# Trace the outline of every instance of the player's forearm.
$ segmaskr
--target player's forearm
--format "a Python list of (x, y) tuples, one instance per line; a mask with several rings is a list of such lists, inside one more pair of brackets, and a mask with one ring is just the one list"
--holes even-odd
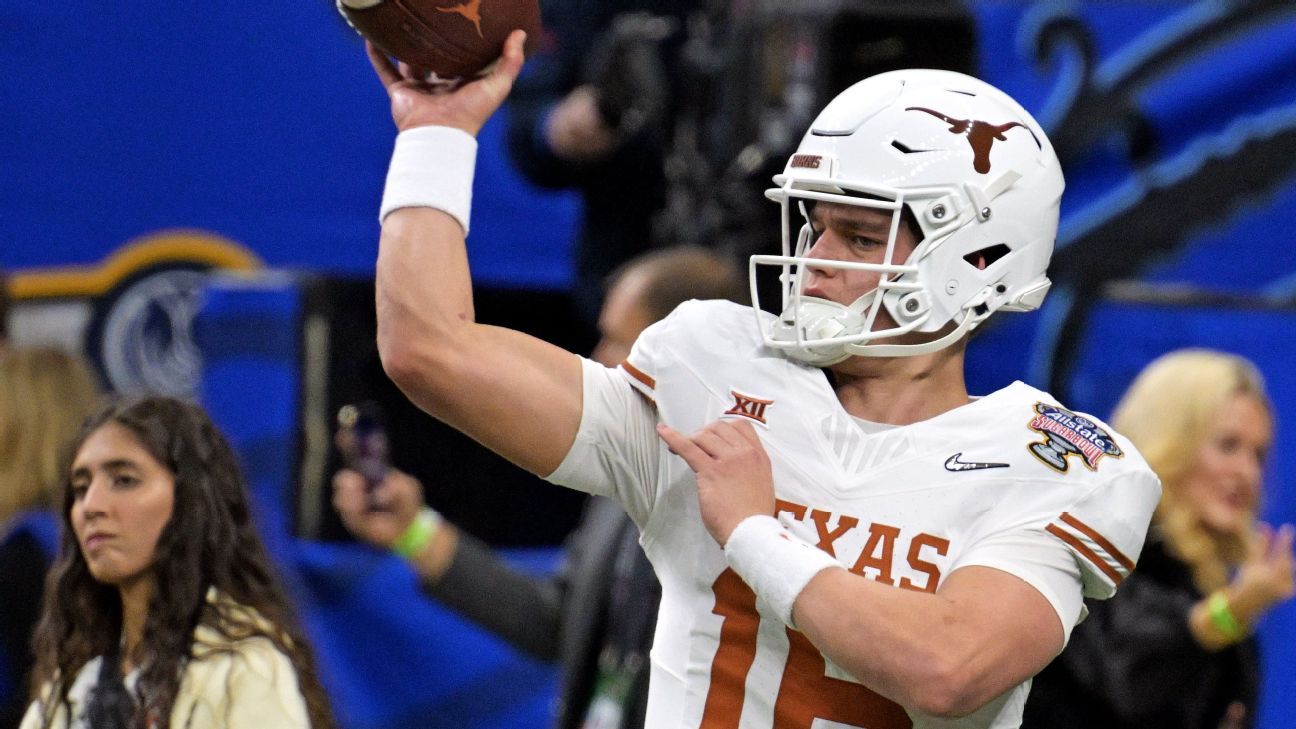
[(997, 678), (990, 664), (993, 652), (986, 647), (992, 638), (969, 629), (956, 603), (939, 595), (895, 588), (840, 570), (822, 570), (798, 596), (793, 613), (798, 627), (815, 646), (864, 685), (906, 707), (931, 715), (951, 717), (968, 715), (1020, 681), (1019, 677)]
[(384, 222), (376, 271), (378, 348), (384, 367), (395, 382), (422, 406), (437, 399), (438, 388), (453, 387), (453, 382), (442, 382), (439, 375), (452, 370), (443, 365), (468, 334), (474, 318), (469, 272), (462, 230), (452, 217), (433, 208), (402, 208), (391, 213)]
[(582, 373), (579, 359), (562, 349), (520, 332), (474, 323), (466, 250), (456, 220), (434, 209), (410, 208), (395, 211), (385, 220), (377, 268), (378, 349), (387, 375), (417, 406), (528, 471), (542, 476), (552, 472), (569, 450), (580, 424), (582, 403)]

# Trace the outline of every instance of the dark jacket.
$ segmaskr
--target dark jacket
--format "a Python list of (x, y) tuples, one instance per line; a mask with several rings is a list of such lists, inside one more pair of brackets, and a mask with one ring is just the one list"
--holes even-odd
[(1163, 542), (1151, 535), (1135, 570), (1110, 601), (1089, 601), (1090, 616), (1075, 629), (1066, 650), (1036, 678), (1026, 706), (1023, 729), (1218, 729), (1231, 703), (1238, 702), (1247, 709), (1242, 727), (1253, 726), (1259, 676), (1257, 644), (1253, 637), (1219, 652), (1205, 651), (1192, 636), (1188, 624), (1189, 611), (1204, 596), (1195, 588), (1188, 565), (1169, 554)]
[(58, 521), (56, 516), (47, 512), (29, 512), (16, 518), (9, 525), (0, 525), (0, 729), (17, 727), (28, 703), (27, 680), (34, 659), (31, 648), (31, 640), (39, 615), (45, 574), (57, 551)]
[[(597, 320), (604, 281), (620, 264), (652, 248), (652, 217), (665, 204), (666, 180), (663, 162), (669, 132), (660, 126), (648, 127), (628, 138), (605, 159), (592, 163), (572, 163), (552, 153), (544, 137), (545, 120), (553, 107), (575, 88), (588, 82), (589, 58), (619, 14), (641, 12), (676, 19), (678, 32), (662, 46), (663, 64), (672, 67), (688, 13), (701, 4), (698, 0), (553, 0), (542, 3), (545, 37), (509, 96), (508, 152), (522, 174), (532, 182), (548, 188), (578, 188), (582, 198), (582, 216), (574, 253), (575, 281), (572, 293), (579, 309), (591, 324)], [(667, 120), (671, 118), (679, 89), (667, 88)]]

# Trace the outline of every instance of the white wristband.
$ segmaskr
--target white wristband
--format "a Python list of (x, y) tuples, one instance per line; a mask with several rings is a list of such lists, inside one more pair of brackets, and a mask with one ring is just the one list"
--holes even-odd
[(814, 576), (824, 569), (841, 566), (836, 559), (819, 549), (793, 536), (771, 515), (754, 515), (745, 519), (732, 531), (724, 549), (728, 563), (759, 597), (765, 601), (788, 626), (795, 628), (792, 612), (796, 598)]
[(456, 128), (439, 126), (424, 126), (403, 131), (397, 137), (391, 159), (380, 211), (380, 224), (393, 210), (409, 207), (428, 207), (441, 210), (454, 217), (464, 230), (465, 238), (468, 233), (477, 140), (465, 131)]

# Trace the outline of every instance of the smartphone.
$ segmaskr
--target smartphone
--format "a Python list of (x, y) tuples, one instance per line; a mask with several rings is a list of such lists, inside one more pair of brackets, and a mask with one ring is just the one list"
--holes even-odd
[(339, 411), (337, 417), (338, 431), (337, 444), (348, 468), (356, 471), (365, 479), (367, 489), (371, 496), (374, 490), (383, 480), (390, 466), (389, 453), (389, 443), (384, 413), (374, 401), (361, 403), (344, 405)]

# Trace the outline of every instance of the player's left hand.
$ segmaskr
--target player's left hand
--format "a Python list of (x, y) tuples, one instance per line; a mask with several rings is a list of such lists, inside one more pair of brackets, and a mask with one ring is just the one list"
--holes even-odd
[(701, 515), (705, 526), (718, 543), (723, 546), (736, 526), (749, 516), (774, 514), (775, 501), (771, 468), (768, 456), (753, 426), (745, 421), (717, 420), (691, 435), (685, 436), (664, 424), (658, 424), (657, 431), (673, 453), (683, 458), (696, 475)]

